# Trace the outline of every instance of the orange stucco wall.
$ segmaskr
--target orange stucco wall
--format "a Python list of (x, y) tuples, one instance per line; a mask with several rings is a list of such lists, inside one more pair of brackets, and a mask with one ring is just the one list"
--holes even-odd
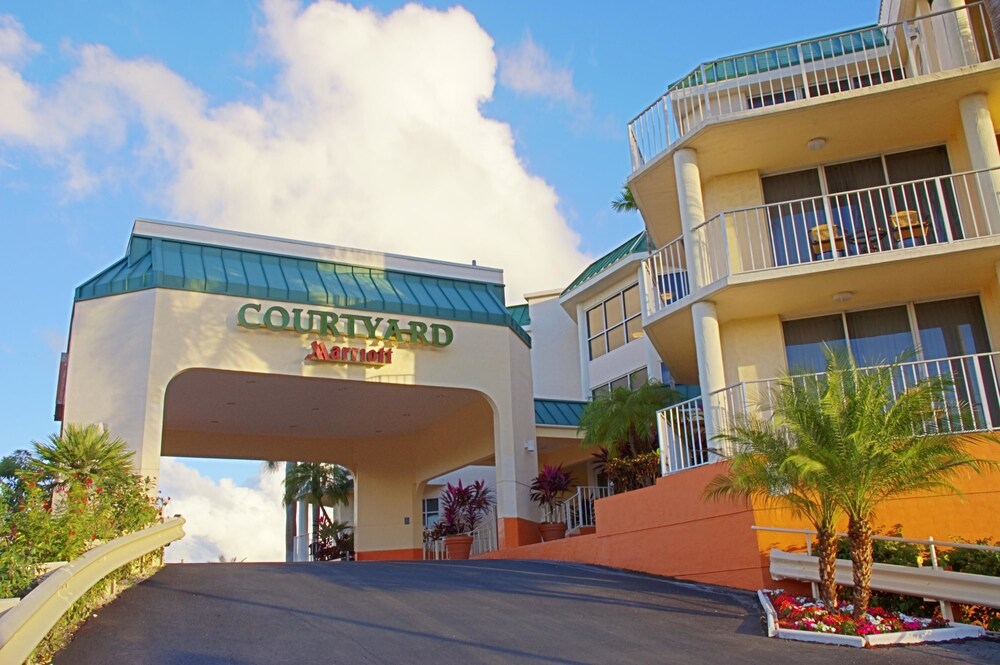
[(386, 550), (364, 551), (356, 552), (356, 561), (389, 561), (412, 560), (419, 560), (423, 558), (423, 550), (419, 548), (414, 549), (406, 549)]
[(513, 548), (540, 542), (540, 536), (537, 523), (523, 518), (506, 517), (498, 519), (498, 540), (500, 548)]
[(745, 502), (706, 502), (700, 500), (705, 484), (720, 471), (717, 464), (662, 478), (654, 486), (597, 501), (597, 533), (498, 551), (486, 556), (493, 558), (531, 558), (587, 563), (749, 589), (760, 588), (765, 582), (765, 573), (752, 529), (753, 511)]
[[(541, 559), (593, 564), (745, 589), (798, 586), (785, 581), (777, 583), (769, 577), (767, 552), (773, 547), (789, 550), (804, 550), (804, 536), (752, 530), (751, 525), (806, 529), (810, 526), (781, 509), (737, 501), (711, 502), (702, 498), (706, 484), (717, 474), (726, 471), (724, 462), (689, 470), (659, 479), (655, 486), (599, 500), (596, 504), (597, 533), (496, 551), (485, 558)], [(983, 475), (961, 474), (953, 481), (965, 496), (950, 494), (925, 495), (889, 501), (877, 512), (876, 524), (888, 527), (902, 523), (904, 536), (945, 540), (957, 537), (969, 540), (1000, 537), (1000, 470)], [(978, 457), (1000, 461), (1000, 444), (983, 444), (973, 449)]]

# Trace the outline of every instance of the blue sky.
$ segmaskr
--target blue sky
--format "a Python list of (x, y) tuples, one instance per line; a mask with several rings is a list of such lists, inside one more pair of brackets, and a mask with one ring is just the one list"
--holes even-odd
[[(423, 108), (422, 87), (395, 78), (413, 76), (405, 49), (412, 49), (413, 67), (439, 67), (441, 77), (456, 76), (456, 81), (426, 86), (430, 94), (475, 96), (468, 88), (495, 85), (457, 141), (459, 148), (483, 144), (469, 155), (497, 154), (499, 143), (481, 137), (501, 128), (513, 135), (513, 156), (501, 155), (463, 188), (484, 202), (481, 212), (447, 196), (419, 198), (397, 183), (378, 191), (378, 196), (412, 198), (414, 207), (433, 204), (434, 210), (418, 211), (483, 240), (461, 247), (463, 261), (489, 252), (488, 227), (509, 223), (515, 243), (501, 255), (515, 303), (523, 292), (560, 286), (588, 262), (642, 228), (638, 215), (614, 215), (608, 205), (629, 172), (625, 124), (700, 61), (877, 22), (877, 0), (819, 3), (790, 0), (763, 2), (469, 2), (448, 20), (420, 24), (430, 13), (413, 11), (395, 32), (384, 21), (403, 5), (397, 2), (372, 2), (378, 27), (364, 55), (387, 61), (342, 87), (355, 96), (369, 95), (368, 114), (344, 116), (330, 127), (304, 108), (315, 93), (337, 110), (339, 89), (311, 69), (311, 60), (350, 46), (352, 33), (324, 34), (320, 20), (308, 24), (299, 5), (240, 0), (24, 2), (0, 2), (0, 218), (5, 238), (0, 286), (8, 320), (0, 329), (0, 397), (4, 403), (0, 455), (57, 431), (52, 416), (59, 352), (65, 349), (74, 287), (122, 256), (133, 218), (147, 217), (239, 228), (246, 203), (239, 189), (240, 168), (260, 168), (267, 183), (269, 160), (286, 147), (269, 139), (294, 133), (296, 147), (311, 143), (309, 124), (315, 124), (330, 154), (344, 141), (361, 156), (383, 138), (383, 122), (393, 122), (392, 106)], [(240, 122), (227, 116), (235, 108), (267, 115), (267, 141), (248, 142), (240, 158), (224, 164), (236, 182), (228, 192), (198, 190), (204, 172), (205, 135)], [(322, 197), (286, 211), (275, 194), (247, 230), (278, 235), (305, 233), (301, 218), (328, 204)], [(375, 243), (370, 248), (437, 256), (419, 237), (383, 239), (352, 233), (350, 239)], [(395, 210), (351, 199), (349, 193), (333, 201), (354, 216), (352, 228), (363, 228), (367, 215), (393, 215)], [(198, 462), (195, 466), (211, 478), (234, 477), (239, 483), (256, 473), (256, 465)], [(525, 208), (507, 208), (511, 201), (482, 199), (475, 187), (495, 192), (509, 186), (509, 199), (526, 199)], [(38, 103), (16, 107), (17, 91), (29, 90)], [(186, 118), (195, 116), (208, 130), (188, 133)], [(467, 177), (468, 165), (454, 173), (441, 169), (441, 179)], [(331, 73), (351, 79), (342, 62), (330, 62)], [(359, 166), (357, 186), (363, 190), (371, 176)], [(539, 229), (552, 230), (535, 243), (524, 242)], [(454, 3), (428, 2), (426, 6), (447, 11)], [(276, 146), (273, 152), (253, 153), (254, 145)], [(454, 48), (436, 62), (437, 45)], [(306, 79), (307, 93), (287, 92)], [(384, 101), (382, 90), (405, 90)], [(435, 123), (433, 104), (423, 122)]]

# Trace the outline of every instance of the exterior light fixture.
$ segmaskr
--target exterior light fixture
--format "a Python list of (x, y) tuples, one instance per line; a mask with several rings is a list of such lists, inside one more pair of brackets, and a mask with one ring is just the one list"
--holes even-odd
[(838, 303), (844, 303), (849, 301), (854, 297), (854, 293), (850, 291), (846, 291), (842, 292), (839, 292), (833, 295), (833, 300)]
[(826, 146), (827, 140), (823, 137), (816, 137), (809, 140), (806, 145), (807, 148), (812, 151), (817, 151), (822, 149)]

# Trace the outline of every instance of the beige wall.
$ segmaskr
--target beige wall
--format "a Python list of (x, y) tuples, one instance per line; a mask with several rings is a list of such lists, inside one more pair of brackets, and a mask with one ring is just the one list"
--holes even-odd
[(776, 316), (764, 317), (731, 321), (720, 326), (726, 384), (731, 385), (737, 383), (772, 378), (780, 375), (786, 368), (786, 364), (780, 319)]
[(531, 355), (532, 375), (535, 397), (578, 401), (582, 394), (580, 357), (577, 343), (577, 325), (559, 304), (558, 292), (537, 297), (527, 296), (531, 322), (532, 351)]
[[(498, 514), (533, 519), (538, 513), (528, 500), (528, 486), (537, 469), (537, 456), (524, 445), (535, 433), (529, 348), (507, 327), (441, 320), (454, 329), (454, 343), (444, 348), (396, 345), (392, 364), (381, 367), (303, 362), (310, 338), (290, 332), (236, 327), (236, 312), (244, 302), (283, 303), (254, 299), (158, 289), (77, 302), (72, 325), (64, 423), (105, 422), (114, 435), (123, 437), (137, 453), (142, 474), (158, 476), (166, 390), (172, 378), (189, 369), (202, 368), (274, 375), (338, 379), (358, 382), (467, 389), (483, 397), (461, 411), (427, 429), (396, 440), (325, 442), (285, 436), (279, 442), (302, 454), (282, 455), (281, 459), (320, 456), (353, 469), (357, 482), (358, 550), (419, 547), (419, 484), (453, 469), (493, 457), (500, 461), (497, 467)], [(241, 456), (249, 438), (197, 432), (178, 433), (180, 443), (227, 456)], [(411, 517), (411, 528), (403, 529), (402, 516)], [(412, 317), (432, 323), (428, 317)], [(277, 445), (272, 441), (258, 448)]]
[(702, 189), (706, 220), (723, 211), (756, 206), (764, 202), (759, 172), (755, 170), (751, 170), (719, 176), (702, 183)]

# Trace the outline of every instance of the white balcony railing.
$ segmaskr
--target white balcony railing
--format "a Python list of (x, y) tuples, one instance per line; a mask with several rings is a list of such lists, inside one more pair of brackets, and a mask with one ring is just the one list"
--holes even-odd
[(582, 527), (596, 527), (596, 515), (594, 505), (595, 500), (613, 495), (613, 490), (608, 486), (577, 486), (575, 494), (563, 502), (567, 527), (567, 531), (571, 532)]
[(494, 506), (483, 519), (480, 525), (474, 530), (471, 533), (473, 540), (471, 551), (472, 556), (498, 550), (498, 530), (496, 510)]
[(983, 2), (975, 2), (959, 8), (933, 12), (921, 17), (893, 23), (863, 28), (724, 58), (700, 65), (668, 88), (667, 92), (627, 124), (634, 171), (645, 163), (711, 119), (840, 92), (884, 84), (997, 59), (997, 46)]
[(806, 264), (817, 264), (841, 260), (847, 262), (858, 257), (903, 252), (920, 246), (953, 244), (1000, 234), (1000, 168), (948, 175), (724, 212), (693, 229), (690, 236), (696, 244), (690, 267), (684, 253), (685, 239), (678, 238), (644, 260), (647, 315), (651, 315), (692, 294), (689, 284), (699, 281), (689, 277), (689, 268), (703, 272), (706, 285), (732, 274), (759, 272)]
[[(711, 409), (711, 428), (705, 427), (704, 397), (698, 397), (663, 409), (658, 414), (658, 427), (661, 446), (661, 462), (663, 475), (717, 461), (732, 452), (714, 440), (714, 434), (727, 429), (752, 413), (766, 420), (771, 418), (774, 394), (779, 385), (779, 378), (736, 384), (710, 394), (707, 401)], [(925, 424), (925, 431), (957, 434), (1000, 429), (1000, 352), (993, 352), (903, 363), (894, 371), (893, 394), (900, 394), (921, 380), (930, 377), (944, 377), (950, 386), (932, 416)], [(798, 376), (802, 386), (815, 386), (819, 390), (822, 384), (811, 380), (823, 374)]]

